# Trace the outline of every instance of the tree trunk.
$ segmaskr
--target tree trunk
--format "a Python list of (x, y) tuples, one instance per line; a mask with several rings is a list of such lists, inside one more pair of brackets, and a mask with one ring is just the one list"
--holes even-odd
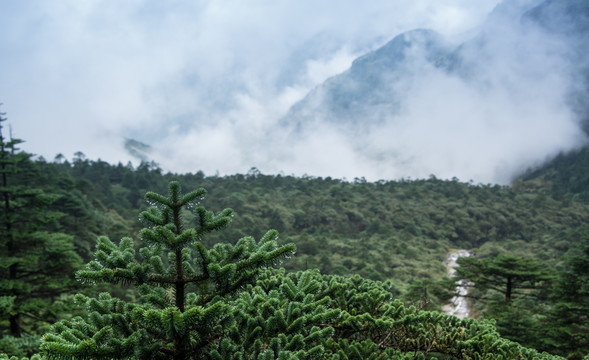
[[(176, 260), (175, 261), (176, 272), (175, 291), (175, 304), (180, 312), (184, 312), (185, 308), (185, 282), (182, 261), (182, 251), (179, 249), (175, 251)], [(186, 349), (187, 343), (184, 334), (175, 334), (174, 343), (174, 360), (186, 360)], [(180, 207), (175, 207), (173, 210), (174, 223), (176, 227), (176, 235), (180, 235), (181, 231), (180, 222)]]
[(10, 334), (15, 337), (20, 337), (21, 335), (20, 319), (20, 314), (14, 314), (16, 315), (11, 315), (9, 319), (10, 325)]

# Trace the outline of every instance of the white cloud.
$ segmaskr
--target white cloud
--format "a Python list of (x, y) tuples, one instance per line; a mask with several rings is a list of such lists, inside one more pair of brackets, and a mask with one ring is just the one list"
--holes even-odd
[[(465, 0), (331, 1), (195, 1), (180, 0), (161, 2), (138, 0), (121, 2), (109, 0), (47, 2), (42, 0), (22, 2), (0, 0), (0, 12), (4, 14), (0, 29), (0, 97), (16, 135), (27, 141), (26, 150), (51, 158), (59, 152), (68, 155), (80, 150), (91, 158), (125, 162), (130, 158), (122, 150), (122, 137), (131, 137), (154, 145), (155, 160), (172, 171), (243, 172), (255, 165), (263, 171), (342, 177), (390, 178), (458, 175), (478, 181), (506, 181), (511, 171), (523, 162), (535, 161), (577, 139), (577, 128), (552, 92), (542, 92), (543, 88), (561, 89), (559, 74), (535, 82), (532, 91), (521, 91), (527, 84), (514, 76), (523, 71), (530, 80), (550, 66), (543, 53), (536, 54), (538, 61), (517, 65), (518, 54), (504, 51), (506, 44), (495, 44), (499, 60), (486, 63), (495, 74), (486, 79), (491, 89), (488, 93), (435, 72), (411, 85), (413, 90), (407, 104), (407, 115), (388, 124), (390, 132), (372, 128), (371, 137), (357, 137), (353, 143), (345, 132), (323, 125), (315, 132), (306, 134), (308, 141), (292, 144), (284, 143), (284, 134), (274, 132), (278, 121), (292, 105), (323, 80), (345, 70), (356, 57), (385, 43), (397, 34), (415, 28), (431, 28), (458, 42), (471, 37), (500, 0)], [(534, 140), (514, 148), (518, 135), (527, 131)], [(394, 167), (380, 158), (385, 153), (398, 160)], [(526, 52), (535, 51), (532, 42)]]

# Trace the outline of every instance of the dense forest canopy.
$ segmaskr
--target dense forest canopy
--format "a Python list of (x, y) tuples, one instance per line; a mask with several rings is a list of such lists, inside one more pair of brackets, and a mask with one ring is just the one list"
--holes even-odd
[[(370, 182), (360, 178), (349, 181), (336, 179), (263, 174), (254, 168), (244, 175), (208, 176), (201, 172), (182, 174), (165, 173), (154, 163), (115, 165), (88, 159), (80, 151), (71, 162), (58, 155), (53, 161), (27, 156), (21, 171), (9, 173), (12, 181), (51, 195), (45, 211), (57, 214), (44, 222), (44, 231), (68, 235), (78, 254), (86, 262), (91, 261), (99, 237), (105, 235), (116, 244), (122, 238), (130, 238), (130, 245), (138, 250), (142, 237), (138, 231), (147, 224), (136, 215), (150, 207), (143, 197), (146, 192), (167, 193), (170, 181), (179, 181), (185, 189), (205, 188), (213, 202), (204, 199), (202, 204), (216, 212), (229, 207), (233, 209), (232, 227), (199, 240), (208, 249), (223, 243), (236, 245), (239, 239), (249, 236), (260, 240), (269, 228), (279, 232), (278, 244), (296, 244), (296, 256), (281, 264), (287, 273), (271, 272), (261, 276), (255, 286), (262, 286), (267, 296), (271, 291), (265, 283), (279, 285), (280, 278), (293, 276), (294, 285), (308, 275), (331, 290), (334, 281), (353, 287), (363, 283), (359, 292), (371, 299), (376, 288), (386, 289), (386, 299), (398, 301), (389, 304), (395, 309), (416, 315), (419, 324), (423, 312), (440, 310), (453, 294), (453, 279), (448, 279), (444, 259), (451, 249), (467, 249), (475, 253), (475, 258), (486, 261), (506, 255), (543, 265), (542, 287), (526, 281), (528, 286), (505, 301), (505, 295), (479, 281), (470, 291), (474, 317), (491, 321), (477, 326), (497, 328), (502, 336), (527, 346), (576, 359), (589, 352), (587, 317), (588, 302), (586, 261), (589, 242), (589, 210), (583, 187), (559, 185), (554, 179), (554, 167), (563, 164), (549, 164), (516, 180), (513, 186), (464, 183), (458, 180), (424, 179)], [(30, 354), (38, 349), (40, 336), (57, 319), (70, 319), (80, 313), (71, 301), (72, 291), (83, 291), (89, 299), (102, 290), (124, 300), (140, 296), (126, 286), (118, 289), (101, 285), (96, 289), (73, 288), (54, 300), (52, 314), (39, 314), (38, 324), (30, 328), (31, 337), (19, 339), (9, 332), (9, 319), (2, 317), (3, 338), (0, 342), (3, 351), (19, 356)], [(371, 345), (380, 335), (365, 333), (358, 338), (332, 324), (346, 346), (322, 343), (324, 351), (348, 353), (349, 346), (371, 353)], [(199, 215), (189, 208), (180, 210), (181, 219), (189, 223), (198, 221)], [(584, 157), (576, 156), (567, 167), (571, 171), (581, 168)], [(386, 357), (404, 348), (397, 343), (381, 354)], [(581, 181), (585, 173), (580, 171), (570, 183)], [(422, 348), (407, 346), (404, 353)], [(384, 318), (397, 322), (389, 313)], [(294, 301), (285, 297), (285, 304)]]

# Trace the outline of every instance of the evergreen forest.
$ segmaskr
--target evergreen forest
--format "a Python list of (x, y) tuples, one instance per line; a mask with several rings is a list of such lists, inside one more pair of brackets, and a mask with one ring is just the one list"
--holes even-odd
[[(81, 151), (68, 158), (61, 154), (49, 160), (27, 153), (21, 140), (7, 138), (0, 127), (0, 359), (556, 359), (589, 359), (589, 148), (562, 155), (540, 168), (529, 170), (507, 186), (428, 178), (370, 182), (360, 177), (352, 180), (263, 174), (256, 169), (230, 176), (206, 175), (200, 171), (183, 174), (165, 173), (157, 163), (113, 164), (87, 158)], [(467, 319), (445, 314), (442, 309), (454, 296), (457, 281), (466, 281), (471, 312)], [(445, 260), (449, 253), (461, 249), (468, 250), (472, 256), (459, 259), (455, 277), (449, 277)]]

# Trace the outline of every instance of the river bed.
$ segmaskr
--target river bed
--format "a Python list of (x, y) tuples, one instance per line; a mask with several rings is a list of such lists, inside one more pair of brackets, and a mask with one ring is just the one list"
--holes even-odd
[[(460, 318), (466, 318), (470, 317), (470, 304), (469, 299), (465, 297), (468, 293), (467, 280), (461, 280), (455, 284), (457, 284), (455, 293), (457, 294), (451, 299), (450, 303), (446, 305), (442, 308), (445, 313)], [(450, 252), (444, 262), (447, 267), (449, 277), (453, 277), (456, 271), (457, 263), (457, 259), (461, 257), (468, 257), (472, 255), (468, 250), (455, 250)]]

